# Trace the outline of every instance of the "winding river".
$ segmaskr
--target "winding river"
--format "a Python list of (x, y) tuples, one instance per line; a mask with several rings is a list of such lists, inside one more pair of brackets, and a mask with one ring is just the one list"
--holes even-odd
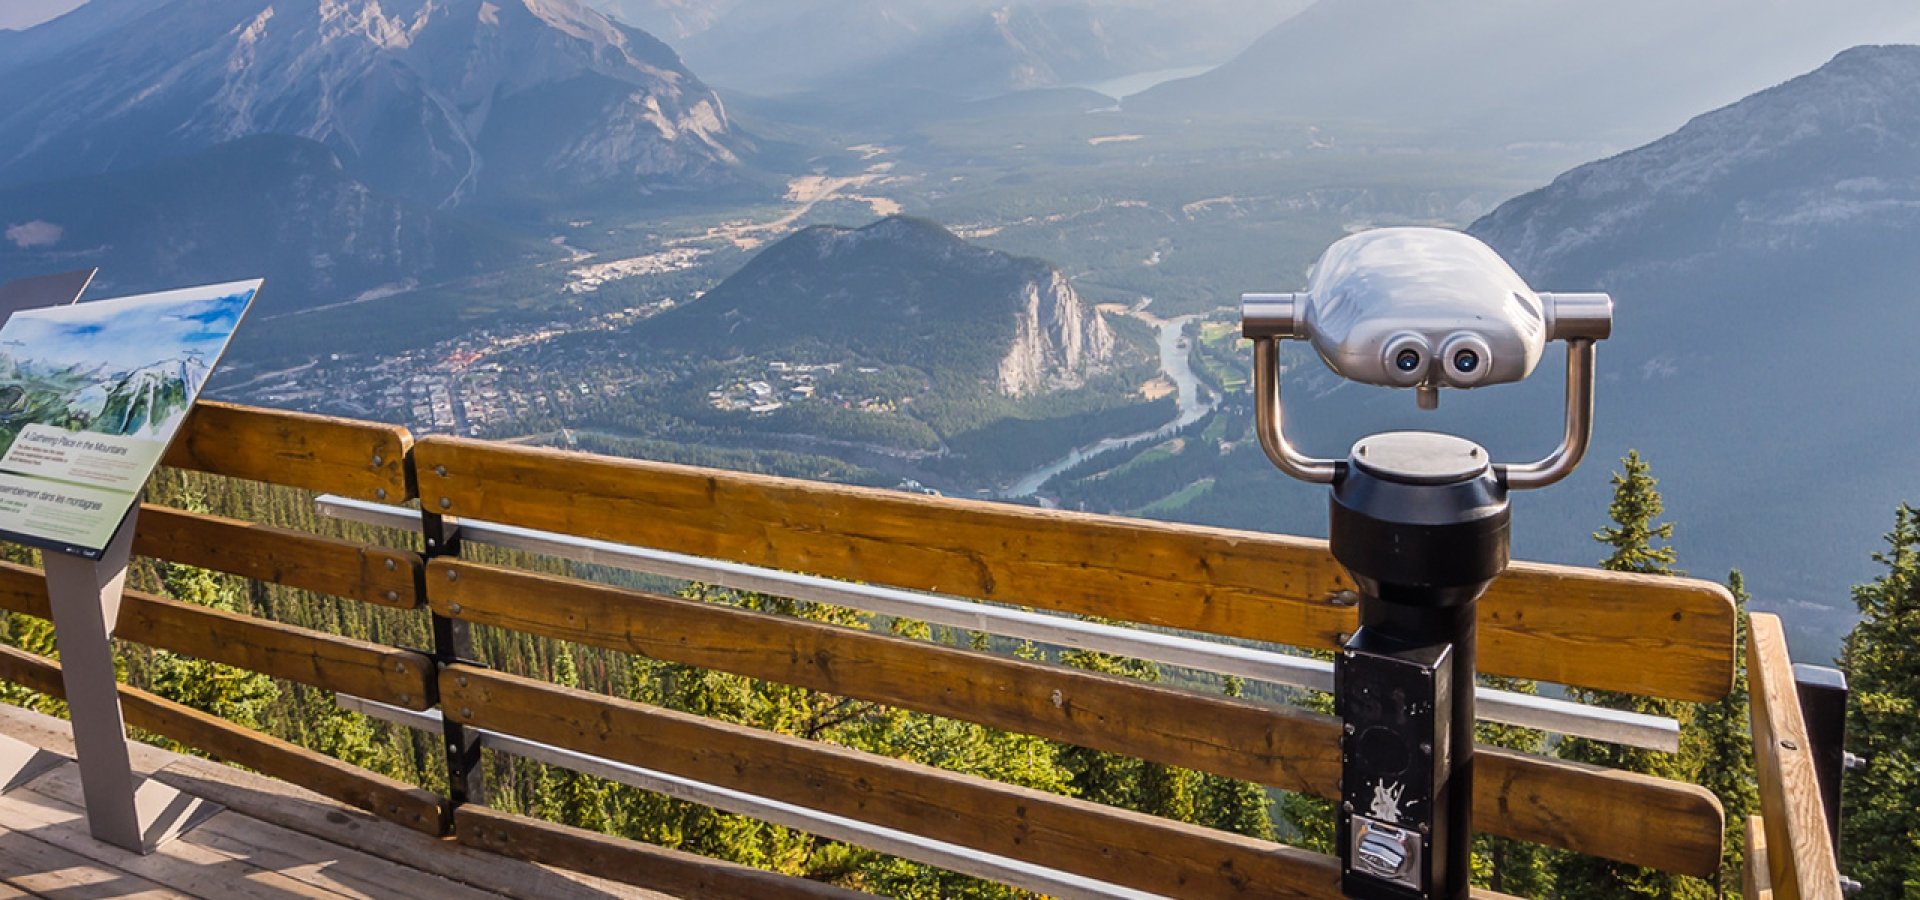
[(1191, 346), (1181, 346), (1185, 324), (1197, 317), (1192, 314), (1162, 321), (1142, 311), (1133, 314), (1155, 327), (1162, 371), (1175, 384), (1178, 415), (1173, 420), (1152, 431), (1108, 438), (1073, 450), (1064, 456), (1025, 474), (999, 493), (1002, 499), (1031, 497), (1049, 480), (1060, 473), (1098, 455), (1144, 442), (1165, 439), (1180, 429), (1198, 420), (1214, 408), (1214, 401), (1201, 399), (1198, 382), (1191, 366)]

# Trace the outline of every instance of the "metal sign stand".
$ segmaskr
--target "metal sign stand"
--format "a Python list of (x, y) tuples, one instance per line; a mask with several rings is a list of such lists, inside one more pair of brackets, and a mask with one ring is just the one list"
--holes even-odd
[(61, 654), (62, 673), (80, 771), (89, 830), (96, 839), (145, 856), (219, 812), (223, 807), (181, 792), (155, 780), (134, 775), (120, 703), (110, 640), (120, 607), (139, 509), (134, 507), (115, 537), (97, 561), (58, 552), (43, 553), (47, 588)]

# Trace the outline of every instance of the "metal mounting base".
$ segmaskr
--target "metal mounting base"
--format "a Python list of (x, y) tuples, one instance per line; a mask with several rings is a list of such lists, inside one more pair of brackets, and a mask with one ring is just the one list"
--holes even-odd
[(10, 737), (0, 735), (0, 794), (5, 794), (30, 782), (47, 772), (67, 762), (66, 758)]
[(133, 797), (139, 837), (137, 848), (124, 847), (149, 856), (167, 843), (185, 834), (225, 810), (223, 806), (182, 792), (153, 778), (146, 778), (139, 782)]
[[(142, 855), (150, 855), (169, 842), (185, 834), (224, 810), (224, 806), (182, 792), (153, 778), (139, 778), (132, 793), (133, 839), (125, 842), (100, 833), (94, 826), (96, 818), (88, 816), (89, 827), (96, 839)], [(72, 762), (70, 758), (0, 734), (0, 795), (13, 792)]]

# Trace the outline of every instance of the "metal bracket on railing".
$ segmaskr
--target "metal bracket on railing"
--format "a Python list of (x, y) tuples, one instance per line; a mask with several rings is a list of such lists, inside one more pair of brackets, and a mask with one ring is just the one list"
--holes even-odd
[[(450, 718), (443, 718), (441, 722), (448, 788), (448, 802), (442, 827), (443, 833), (451, 833), (453, 812), (464, 803), (485, 803), (484, 771), (481, 765), (481, 745), (479, 733)], [(456, 664), (477, 665), (469, 622), (440, 615), (430, 609), (433, 640), (432, 657), (438, 672)], [(436, 513), (422, 512), (421, 519), (426, 561), (459, 555), (462, 543), (459, 522)], [(426, 566), (421, 566), (418, 594), (423, 600), (429, 596), (430, 587), (426, 578)], [(435, 689), (434, 703), (438, 706), (437, 677), (431, 684)]]

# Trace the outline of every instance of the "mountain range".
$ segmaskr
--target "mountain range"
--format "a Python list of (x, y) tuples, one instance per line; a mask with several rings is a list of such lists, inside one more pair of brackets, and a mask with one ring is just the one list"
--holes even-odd
[(1920, 40), (1920, 8), (1902, 0), (1617, 0), (1323, 0), (1267, 31), (1234, 59), (1203, 75), (1164, 84), (1127, 101), (1128, 111), (1175, 116), (1271, 117), (1394, 124), (1481, 147), (1530, 142), (1575, 142), (1613, 148), (1630, 147), (1671, 131), (1693, 116), (1810, 70), (1844, 48), (1864, 43)]
[(270, 281), (255, 310), (264, 317), (414, 284), (453, 280), (481, 270), (553, 258), (559, 252), (549, 245), (476, 220), (384, 194), (351, 176), (331, 149), (311, 140), (258, 134), (135, 168), (0, 189), (0, 271), (27, 272), (100, 265), (95, 291), (110, 295), (261, 276)]
[(1218, 63), (1244, 47), (1247, 39), (1306, 5), (1307, 0), (957, 0), (597, 0), (610, 13), (667, 37), (711, 80), (732, 89), (770, 95), (816, 92), (854, 98), (919, 89), (950, 98), (977, 99), (1023, 89), (1066, 86), (1156, 69)]
[(413, 200), (442, 206), (512, 192), (708, 180), (727, 177), (745, 141), (731, 126), (721, 101), (659, 40), (570, 0), (340, 0), (321, 3), (262, 0), (96, 0), (59, 19), (0, 41), (0, 185), (132, 168), (257, 133), (286, 134), (323, 143), (368, 185)]
[(1572, 170), (1542, 189), (1509, 201), (1471, 227), (1535, 285), (1608, 290), (1617, 301), (1615, 336), (1602, 347), (1603, 381), (1596, 415), (1611, 446), (1638, 448), (1652, 457), (1672, 509), (1682, 510), (1687, 556), (1764, 572), (1790, 599), (1835, 601), (1833, 587), (1863, 580), (1873, 571), (1866, 553), (1889, 526), (1893, 504), (1920, 499), (1912, 448), (1920, 445), (1920, 405), (1914, 401), (1913, 348), (1920, 345), (1920, 258), (1913, 235), (1920, 234), (1920, 46), (1851, 48), (1816, 71), (1695, 119), (1676, 133), (1638, 149)]

